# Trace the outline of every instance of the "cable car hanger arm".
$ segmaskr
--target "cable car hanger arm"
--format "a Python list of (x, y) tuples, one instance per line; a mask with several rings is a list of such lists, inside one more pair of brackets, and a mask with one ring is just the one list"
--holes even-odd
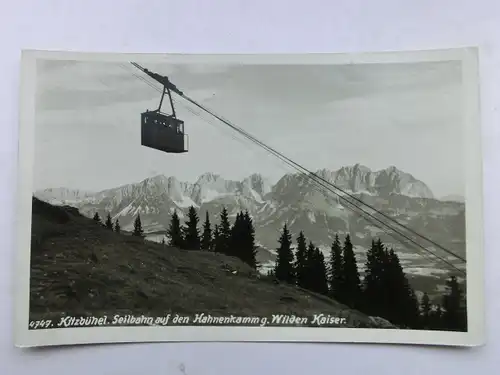
[(171, 92), (172, 91), (176, 93), (181, 96), (184, 96), (183, 92), (178, 89), (169, 79), (167, 76), (163, 76), (159, 74), (152, 72), (145, 68), (134, 62), (131, 62), (132, 65), (146, 74), (152, 78), (156, 81), (163, 85), (163, 89), (158, 109), (156, 110), (161, 113), (161, 109), (166, 92), (168, 95), (173, 117), (176, 118), (176, 114)]
[(181, 96), (185, 95), (181, 91), (171, 82), (167, 76), (163, 76), (159, 74), (152, 72), (145, 68), (134, 62), (131, 62), (131, 64), (164, 86), (167, 90), (171, 90)]

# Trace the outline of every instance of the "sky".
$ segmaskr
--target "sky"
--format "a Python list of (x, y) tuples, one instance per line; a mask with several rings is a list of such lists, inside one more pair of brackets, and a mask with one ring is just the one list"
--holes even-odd
[[(393, 64), (301, 65), (189, 64), (180, 65), (158, 64), (144, 64), (147, 69), (166, 75), (187, 95), (243, 129), (296, 162), (313, 171), (324, 168), (334, 170), (359, 163), (375, 170), (395, 166), (427, 184), (436, 196), (465, 195), (461, 100), (461, 72), (460, 61)], [(184, 99), (174, 94), (177, 116), (185, 121), (185, 130), (189, 137), (189, 152), (182, 154), (169, 154), (141, 146), (140, 131), (140, 113), (158, 108), (160, 85), (126, 62), (57, 61), (43, 60), (37, 64), (36, 112), (35, 117), (35, 190), (54, 187), (62, 187), (96, 191), (138, 181), (159, 174), (176, 177), (180, 180), (194, 182), (202, 174), (208, 172), (219, 174), (225, 178), (239, 180), (253, 173), (259, 173), (273, 181), (294, 170)], [(168, 100), (161, 109), (169, 113)]]

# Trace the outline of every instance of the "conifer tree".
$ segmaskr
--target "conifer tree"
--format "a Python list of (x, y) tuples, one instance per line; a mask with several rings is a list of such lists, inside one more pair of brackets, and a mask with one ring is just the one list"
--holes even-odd
[(241, 253), (241, 259), (251, 267), (255, 269), (259, 266), (257, 259), (257, 247), (255, 244), (255, 230), (252, 219), (247, 210), (242, 216), (242, 224), (244, 229), (243, 234), (242, 246)]
[(110, 230), (113, 230), (113, 225), (110, 213), (108, 212), (105, 224), (105, 227)]
[(168, 230), (167, 235), (169, 239), (169, 245), (177, 248), (182, 249), (184, 244), (183, 234), (182, 233), (179, 216), (178, 217), (177, 211), (174, 211), (171, 217), (170, 225)]
[(203, 225), (203, 230), (201, 242), (201, 248), (204, 250), (211, 250), (212, 242), (212, 232), (209, 218), (209, 214), (207, 210), (205, 221)]
[(309, 241), (306, 252), (305, 257), (306, 263), (305, 261), (304, 278), (303, 287), (310, 290), (315, 290), (315, 274), (314, 276), (315, 268), (315, 252), (316, 248), (313, 242)]
[(144, 237), (144, 232), (142, 226), (141, 220), (140, 218), (140, 214), (138, 214), (134, 222), (134, 228), (133, 235), (136, 236), (140, 237)]
[(298, 286), (304, 288), (308, 287), (307, 286), (307, 244), (306, 239), (302, 230), (297, 238), (296, 258), (295, 267), (296, 281)]
[(230, 253), (229, 249), (229, 245), (231, 236), (231, 226), (228, 215), (227, 209), (224, 207), (221, 212), (220, 217), (220, 227), (219, 225), (220, 234), (222, 237), (224, 241), (224, 245), (225, 249), (224, 253)]
[(230, 249), (229, 249), (231, 238), (231, 227), (228, 216), (228, 212), (224, 206), (220, 214), (220, 222), (218, 228), (219, 233), (218, 234), (218, 239), (215, 245), (215, 251), (223, 254), (230, 255)]
[(183, 229), (184, 235), (184, 248), (191, 250), (200, 250), (200, 238), (198, 225), (199, 219), (196, 210), (193, 206), (190, 206), (188, 212), (188, 219)]
[(234, 223), (231, 229), (231, 233), (230, 238), (227, 255), (236, 256), (241, 259), (242, 257), (242, 248), (244, 244), (245, 225), (243, 220), (243, 216), (242, 211), (238, 212)]
[(294, 268), (293, 264), (294, 260), (294, 257), (291, 246), (292, 246), (292, 240), (291, 235), (285, 223), (279, 241), (280, 246), (277, 250), (277, 256), (275, 268), (274, 273), (276, 278), (289, 284), (293, 284), (295, 280), (294, 275)]
[(360, 278), (357, 266), (356, 259), (349, 234), (347, 234), (344, 242), (343, 253), (343, 263), (342, 267), (343, 271), (342, 276), (342, 285), (341, 289), (342, 298), (342, 302), (348, 306), (355, 308), (359, 306), (361, 290), (360, 285)]
[(120, 233), (121, 232), (121, 228), (119, 222), (119, 221), (120, 220), (116, 219), (114, 227), (114, 229), (116, 233)]
[(388, 263), (387, 255), (385, 248), (380, 239), (376, 240), (378, 241), (373, 240), (370, 248), (367, 252), (367, 258), (365, 266), (366, 272), (365, 270), (363, 297), (363, 310), (372, 315), (379, 316), (386, 316), (386, 307), (388, 304), (386, 287), (388, 283), (385, 276), (385, 269)]
[(222, 248), (221, 242), (221, 238), (218, 224), (215, 224), (214, 226), (213, 237), (211, 246), (211, 250), (215, 252), (218, 252), (218, 249)]
[(342, 249), (338, 235), (336, 235), (331, 247), (330, 258), (330, 263), (328, 273), (328, 277), (330, 284), (330, 293), (331, 297), (338, 300), (341, 296), (342, 279), (343, 271), (342, 264), (343, 266)]
[(318, 247), (317, 248), (311, 240), (307, 247), (305, 258), (304, 276), (303, 287), (314, 292), (326, 295), (328, 295), (329, 291), (328, 285), (327, 270), (324, 256), (321, 252)]
[(313, 257), (311, 266), (312, 286), (312, 291), (322, 294), (327, 295), (329, 292), (327, 277), (327, 273), (324, 255), (323, 255), (321, 251), (316, 247), (313, 253)]
[(96, 212), (93, 218), (93, 220), (97, 222), (97, 223), (101, 223), (101, 220), (99, 215), (98, 212)]
[(431, 307), (430, 300), (428, 295), (425, 291), (424, 293), (421, 302), (420, 306), (421, 310), (421, 325), (423, 329), (429, 329), (431, 328), (430, 321), (431, 311)]
[(384, 280), (383, 284), (385, 288), (385, 293), (383, 294), (384, 306), (382, 316), (397, 325), (408, 328), (417, 328), (419, 321), (419, 306), (417, 298), (404, 273), (397, 254), (391, 249), (387, 254), (387, 260), (386, 267), (384, 271)]
[(443, 297), (442, 305), (444, 309), (442, 320), (444, 328), (451, 331), (467, 331), (467, 320), (465, 302), (463, 298), (462, 291), (457, 280), (456, 276), (451, 276), (449, 280), (446, 283), (447, 292)]

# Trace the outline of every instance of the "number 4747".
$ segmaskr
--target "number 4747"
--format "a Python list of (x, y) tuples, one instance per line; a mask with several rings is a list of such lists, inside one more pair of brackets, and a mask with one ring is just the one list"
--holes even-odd
[(52, 325), (52, 321), (50, 320), (31, 320), (29, 323), (29, 328), (32, 329), (39, 329), (50, 328)]

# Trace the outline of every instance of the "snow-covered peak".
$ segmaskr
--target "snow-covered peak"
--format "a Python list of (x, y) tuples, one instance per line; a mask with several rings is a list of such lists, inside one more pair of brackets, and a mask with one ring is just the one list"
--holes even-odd
[(354, 178), (357, 176), (365, 176), (369, 174), (373, 173), (371, 169), (358, 163), (351, 166), (345, 166), (334, 172), (333, 172), (336, 176), (336, 178), (343, 178), (345, 177)]
[(333, 181), (335, 180), (336, 172), (328, 169), (321, 169), (313, 173), (322, 179), (329, 181)]
[(196, 184), (199, 184), (212, 183), (216, 181), (221, 179), (221, 176), (217, 174), (210, 172), (206, 172), (198, 177)]
[[(141, 181), (102, 191), (96, 194), (63, 188), (47, 189), (35, 194), (42, 199), (56, 203), (84, 202), (95, 204), (102, 202), (109, 208), (142, 205), (142, 209), (147, 211), (146, 207), (160, 206), (174, 204), (178, 207), (198, 206), (215, 200), (219, 204), (227, 204), (231, 202), (257, 207), (271, 199), (290, 203), (307, 197), (319, 204), (324, 198), (311, 179), (300, 173), (285, 174), (274, 186), (258, 173), (252, 174), (240, 181), (227, 180), (215, 173), (208, 172), (199, 176), (195, 183), (181, 182), (176, 177), (161, 175), (151, 176)], [(323, 169), (316, 171), (317, 175), (346, 192), (384, 196), (395, 194), (421, 198), (434, 198), (431, 190), (421, 181), (393, 166), (375, 172), (359, 163), (334, 170)], [(272, 196), (268, 196), (272, 191)]]
[(308, 189), (310, 186), (310, 180), (306, 176), (299, 173), (289, 173), (291, 174), (286, 174), (281, 178), (278, 181), (272, 188), (273, 195), (281, 196), (287, 194), (291, 192), (296, 192), (301, 189)]
[[(131, 184), (118, 188), (120, 191), (120, 196), (130, 196), (134, 199), (140, 197), (149, 198), (163, 196), (167, 196), (174, 201), (183, 201), (186, 194), (189, 190), (189, 185), (172, 176), (157, 175), (155, 176), (149, 177), (136, 184)], [(105, 195), (109, 195), (107, 191)]]
[[(433, 198), (433, 193), (422, 181), (418, 180), (411, 175), (400, 170), (393, 166), (377, 171), (373, 171), (369, 168), (358, 163), (351, 166), (344, 166), (336, 170), (322, 169), (318, 170), (314, 174), (341, 189), (351, 193), (361, 193), (373, 195), (380, 195), (399, 194), (412, 197), (429, 198)], [(299, 174), (290, 174), (283, 177), (273, 189), (277, 193), (293, 186), (297, 188), (306, 189), (312, 188), (312, 185), (308, 184), (305, 178)]]
[(216, 174), (210, 173), (206, 173), (201, 175), (193, 186), (191, 193), (191, 197), (193, 201), (200, 205), (204, 203), (229, 194), (235, 193), (238, 189), (239, 182), (235, 181), (227, 180)]
[(410, 174), (402, 171), (393, 166), (380, 171), (375, 172), (376, 176), (375, 182), (379, 189), (385, 193), (389, 194), (393, 193), (400, 194), (412, 197), (427, 198), (432, 198), (435, 196), (427, 185)]
[(390, 174), (397, 174), (404, 173), (400, 171), (397, 167), (393, 166), (390, 166), (387, 168), (383, 170)]
[(360, 171), (362, 173), (368, 173), (372, 172), (371, 169), (361, 164), (358, 163), (353, 166), (353, 169)]
[(254, 173), (246, 178), (242, 181), (242, 185), (250, 188), (257, 192), (259, 195), (263, 196), (270, 192), (271, 190), (271, 183), (260, 174)]
[(169, 181), (169, 179), (176, 179), (173, 177), (167, 177), (164, 175), (157, 175), (155, 176), (147, 178), (140, 182), (145, 187), (164, 187), (168, 185)]
[(264, 202), (263, 198), (267, 193), (271, 191), (271, 184), (259, 174), (254, 173), (246, 178), (241, 182), (240, 193), (242, 195), (260, 203)]

